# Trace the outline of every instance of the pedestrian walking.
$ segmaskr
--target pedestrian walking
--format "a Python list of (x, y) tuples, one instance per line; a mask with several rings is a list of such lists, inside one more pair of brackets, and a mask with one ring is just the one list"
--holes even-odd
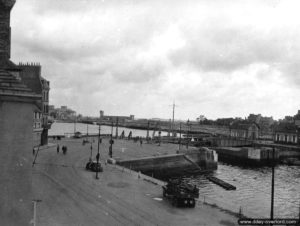
[(35, 155), (35, 149), (33, 147), (33, 155)]
[(109, 157), (112, 158), (112, 146), (109, 146)]
[(141, 140), (140, 138), (140, 146), (142, 146), (143, 142), (142, 138)]
[(59, 153), (59, 149), (60, 149), (59, 145), (57, 145), (57, 155)]

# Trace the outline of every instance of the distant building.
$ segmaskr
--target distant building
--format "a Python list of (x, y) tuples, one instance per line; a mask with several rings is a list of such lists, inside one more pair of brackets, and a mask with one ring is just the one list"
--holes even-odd
[(287, 123), (294, 123), (294, 117), (292, 116), (284, 116), (286, 117), (282, 120), (280, 121)]
[(74, 120), (76, 116), (76, 111), (75, 111), (71, 109), (66, 106), (61, 106), (61, 108), (57, 109), (58, 111), (58, 119), (63, 120)]
[(259, 125), (260, 131), (259, 137), (262, 139), (273, 139), (273, 125), (275, 121), (274, 121), (273, 117), (264, 117), (260, 114), (250, 114), (247, 119), (247, 121), (255, 123), (258, 125)]
[[(34, 128), (35, 146), (48, 144), (48, 131), (51, 125), (48, 121), (49, 111), (49, 98), (50, 82), (45, 79), (41, 76), (41, 66), (36, 63), (19, 63), (20, 74), (20, 78), (24, 84), (28, 87), (34, 92), (41, 95), (41, 100), (40, 98), (39, 105), (40, 109), (35, 112), (35, 121)], [(37, 127), (40, 123), (41, 127)]]
[(123, 123), (128, 120), (134, 120), (134, 115), (126, 116), (118, 116), (104, 115), (104, 111), (101, 110), (100, 113), (100, 120), (103, 121), (112, 122), (116, 122), (118, 119), (118, 122)]
[(274, 136), (274, 141), (275, 143), (290, 144), (300, 144), (300, 139), (298, 129), (295, 123), (287, 123), (283, 122), (276, 126)]
[(249, 115), (247, 120), (250, 122), (257, 123), (258, 125), (260, 121), (262, 117), (262, 115), (260, 114), (255, 115), (257, 114), (255, 114), (251, 114)]
[(55, 108), (55, 106), (54, 105), (50, 105), (48, 111), (49, 109), (49, 113), (48, 114), (51, 119), (52, 120), (56, 120), (54, 119), (61, 120), (74, 120), (76, 116), (76, 111), (75, 111), (71, 109), (66, 106), (62, 106), (59, 108)]
[(247, 139), (258, 139), (259, 135), (259, 125), (253, 122), (241, 121), (237, 121), (233, 123), (232, 123), (229, 128), (230, 130), (230, 135), (231, 137)]
[(294, 117), (295, 124), (299, 129), (300, 127), (300, 110), (298, 110), (298, 112)]

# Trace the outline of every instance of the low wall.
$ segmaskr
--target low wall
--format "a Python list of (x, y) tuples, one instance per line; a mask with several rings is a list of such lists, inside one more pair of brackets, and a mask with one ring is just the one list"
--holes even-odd
[(213, 141), (213, 145), (217, 146), (218, 147), (236, 147), (247, 146), (252, 145), (253, 142), (251, 140), (243, 139), (239, 139), (227, 137), (222, 137), (218, 138), (215, 138)]
[(280, 158), (295, 157), (299, 157), (300, 155), (300, 147), (298, 146), (285, 145), (275, 144), (257, 144), (257, 146), (275, 148), (279, 150), (280, 154)]
[(161, 178), (167, 176), (182, 174), (195, 171), (201, 169), (202, 172), (216, 170), (217, 168), (217, 162), (209, 161), (205, 158), (207, 157), (206, 152), (199, 152), (197, 153), (189, 153), (188, 156), (191, 160), (195, 162), (199, 167), (197, 167), (185, 158), (185, 154), (178, 154), (162, 156), (151, 157), (121, 161), (117, 161), (117, 164), (125, 167), (132, 170), (139, 171), (146, 174)]
[(160, 185), (158, 186), (163, 186), (167, 184), (167, 183), (161, 180), (157, 179), (153, 177), (151, 177), (140, 172), (135, 171), (130, 169), (125, 168), (124, 166), (114, 165), (113, 166), (121, 171), (125, 172), (132, 175), (137, 178), (142, 179), (153, 184)]

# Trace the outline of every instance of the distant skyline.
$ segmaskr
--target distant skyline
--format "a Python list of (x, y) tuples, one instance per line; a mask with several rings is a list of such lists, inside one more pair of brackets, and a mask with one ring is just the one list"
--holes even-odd
[(108, 1), (92, 0), (18, 0), (13, 9), (11, 16), (12, 38), (12, 61), (17, 62), (39, 62), (42, 66), (42, 76), (51, 82), (50, 104), (57, 106), (66, 105), (84, 115), (98, 116), (101, 109), (108, 115), (128, 115), (133, 114), (138, 118), (171, 118), (173, 100), (178, 106), (175, 112), (175, 119), (196, 119), (201, 114), (210, 119), (230, 117), (246, 117), (251, 113), (272, 116), (276, 119), (282, 118), (287, 115), (295, 115), (300, 107), (300, 63), (300, 16), (298, 12), (300, 1), (258, 0), (189, 0), (185, 1), (173, 0), (126, 0), (122, 1), (112, 0)]

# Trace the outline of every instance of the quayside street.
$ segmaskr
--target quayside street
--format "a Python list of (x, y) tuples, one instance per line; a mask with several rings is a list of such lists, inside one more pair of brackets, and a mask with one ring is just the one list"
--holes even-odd
[[(50, 142), (60, 144), (60, 152), (57, 153), (56, 145), (39, 151), (33, 170), (33, 183), (34, 199), (42, 201), (37, 203), (36, 214), (36, 225), (52, 226), (57, 225), (155, 225), (224, 225), (226, 226), (237, 225), (237, 218), (230, 214), (219, 209), (198, 202), (195, 208), (174, 208), (169, 201), (163, 199), (161, 186), (139, 178), (136, 173), (131, 173), (126, 170), (108, 164), (104, 164), (104, 160), (108, 158), (108, 139), (104, 139), (100, 145), (101, 159), (105, 171), (99, 174), (99, 179), (95, 180), (96, 173), (85, 170), (85, 165), (90, 155), (90, 143), (82, 146), (82, 139), (64, 139), (59, 141), (55, 140)], [(142, 150), (142, 153), (147, 153), (151, 149), (156, 150), (156, 145), (145, 144), (141, 147), (137, 144), (130, 141), (117, 141), (115, 146), (116, 152), (126, 155), (126, 147), (122, 146), (127, 143), (131, 150), (135, 151)], [(68, 148), (67, 154), (63, 155), (61, 148), (65, 144)], [(97, 141), (93, 145), (93, 156), (95, 156), (97, 148)]]

